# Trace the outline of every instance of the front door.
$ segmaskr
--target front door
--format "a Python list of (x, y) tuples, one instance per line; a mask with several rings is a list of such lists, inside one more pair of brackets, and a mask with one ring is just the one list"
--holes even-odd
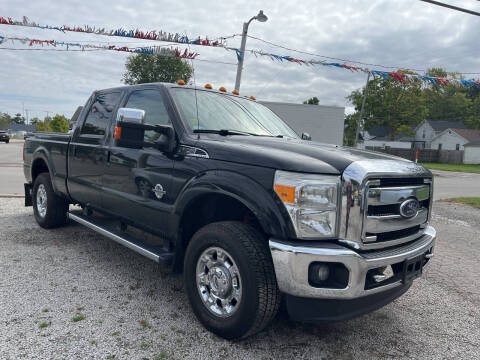
[[(164, 236), (168, 218), (174, 200), (171, 195), (173, 161), (171, 157), (154, 147), (146, 147), (142, 149), (130, 149), (113, 146), (113, 139), (109, 139), (109, 156), (103, 180), (105, 210), (113, 214), (117, 214), (136, 225)], [(171, 118), (167, 110), (165, 99), (159, 87), (136, 89), (128, 95), (122, 107), (145, 110), (145, 124), (156, 125), (164, 125), (171, 124)], [(148, 130), (145, 134), (145, 141), (154, 142), (160, 134)]]
[(74, 133), (70, 144), (68, 158), (68, 186), (69, 192), (72, 198), (83, 205), (90, 205), (95, 208), (102, 209), (102, 178), (106, 163), (108, 154), (105, 144), (107, 134), (107, 130), (111, 123), (117, 107), (121, 99), (122, 91), (100, 91), (93, 94), (83, 112)]

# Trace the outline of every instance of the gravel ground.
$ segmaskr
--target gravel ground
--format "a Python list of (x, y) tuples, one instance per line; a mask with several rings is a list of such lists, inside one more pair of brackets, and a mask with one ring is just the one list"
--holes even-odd
[(46, 231), (37, 226), (32, 215), (32, 209), (23, 207), (23, 199), (0, 199), (0, 359), (32, 359), (203, 359), (238, 358), (266, 359), (295, 358), (335, 359), (409, 358), (480, 359), (480, 281), (478, 266), (480, 259), (480, 211), (464, 206), (442, 203), (435, 203), (433, 222), (439, 234), (435, 257), (422, 278), (417, 280), (409, 292), (393, 303), (371, 314), (346, 322), (323, 325), (294, 323), (282, 313), (266, 331), (242, 342), (228, 342), (204, 330), (192, 313), (183, 290), (182, 278), (161, 272), (155, 263), (81, 226), (72, 224), (64, 228)]

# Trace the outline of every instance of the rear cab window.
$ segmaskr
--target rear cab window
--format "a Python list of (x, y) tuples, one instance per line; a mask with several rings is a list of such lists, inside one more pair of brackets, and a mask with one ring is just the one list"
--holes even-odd
[(113, 91), (109, 92), (105, 91), (100, 91), (95, 93), (90, 108), (80, 131), (80, 136), (104, 138), (107, 129), (112, 121), (116, 109), (120, 101), (122, 93), (121, 91)]

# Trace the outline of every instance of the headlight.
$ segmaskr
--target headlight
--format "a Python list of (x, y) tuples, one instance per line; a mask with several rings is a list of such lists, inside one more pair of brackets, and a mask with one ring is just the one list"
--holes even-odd
[(333, 176), (295, 173), (282, 171), (276, 171), (274, 185), (274, 189), (284, 204), (290, 216), (298, 238), (306, 239), (321, 238), (330, 238), (337, 236), (337, 205), (339, 192), (340, 176)]

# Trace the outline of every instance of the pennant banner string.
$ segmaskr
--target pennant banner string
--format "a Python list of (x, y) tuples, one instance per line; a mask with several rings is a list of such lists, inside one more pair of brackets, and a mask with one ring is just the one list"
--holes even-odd
[(40, 25), (34, 22), (29, 21), (29, 19), (24, 16), (22, 21), (17, 21), (10, 18), (0, 17), (0, 24), (29, 27), (44, 29), (50, 29), (64, 32), (75, 32), (88, 33), (100, 35), (122, 37), (133, 38), (147, 40), (152, 40), (204, 46), (221, 47), (225, 46), (226, 39), (231, 37), (219, 38), (213, 41), (207, 38), (202, 38), (199, 36), (195, 38), (189, 38), (188, 36), (177, 33), (170, 33), (159, 30), (145, 31), (137, 30), (128, 30), (121, 28), (114, 30), (110, 30), (103, 28), (98, 28), (85, 25), (83, 27), (75, 26), (60, 26)]
[(46, 40), (26, 38), (21, 38), (0, 36), (0, 45), (6, 41), (19, 42), (23, 44), (31, 46), (37, 45), (46, 46), (51, 46), (55, 47), (60, 46), (66, 47), (66, 49), (75, 48), (82, 50), (88, 49), (105, 50), (127, 52), (145, 54), (151, 54), (189, 59), (195, 59), (199, 54), (195, 52), (191, 52), (186, 48), (183, 52), (177, 48), (170, 49), (165, 46), (155, 46), (131, 48), (126, 46), (119, 47), (114, 45), (101, 45), (83, 44), (72, 42), (67, 42), (52, 40)]
[[(412, 74), (407, 74), (396, 72), (388, 72), (377, 70), (372, 70), (362, 67), (349, 65), (342, 63), (332, 62), (328, 62), (324, 60), (306, 60), (293, 57), (280, 55), (254, 50), (245, 50), (245, 52), (250, 52), (256, 57), (261, 56), (269, 58), (273, 61), (288, 62), (296, 63), (300, 65), (313, 66), (331, 66), (348, 70), (355, 72), (359, 71), (372, 74), (375, 78), (380, 77), (401, 82), (410, 82), (416, 79), (421, 80), (422, 82), (436, 86), (441, 85), (445, 86), (449, 84), (453, 84), (462, 85), (466, 87), (475, 86), (480, 87), (480, 81), (472, 79), (468, 80), (463, 80), (459, 79), (434, 77), (424, 75)], [(236, 48), (225, 47), (226, 50), (235, 51), (238, 60), (243, 56), (242, 51)]]

